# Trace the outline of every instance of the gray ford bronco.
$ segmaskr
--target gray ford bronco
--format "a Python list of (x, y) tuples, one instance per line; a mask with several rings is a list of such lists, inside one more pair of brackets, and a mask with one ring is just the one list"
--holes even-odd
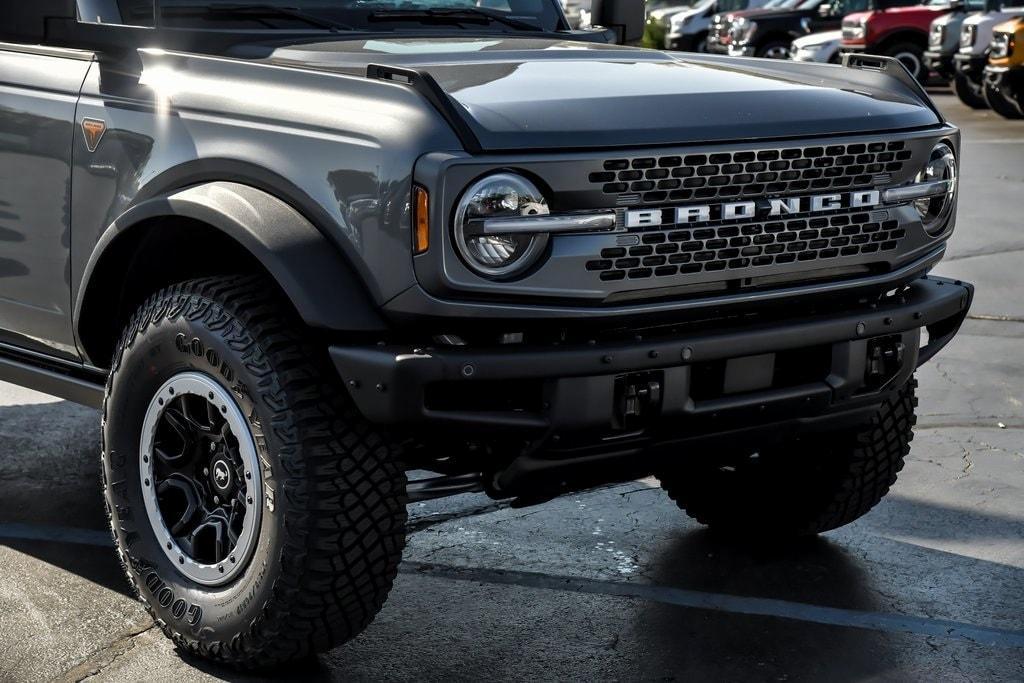
[(102, 409), (102, 483), (115, 544), (129, 580), (162, 629), (185, 651), (241, 667), (270, 666), (323, 650), (360, 634), (383, 605), (402, 557), (407, 502), (475, 491), (524, 506), (581, 488), (653, 474), (684, 512), (725, 533), (768, 535), (815, 534), (850, 522), (878, 504), (900, 471), (915, 425), (915, 370), (952, 339), (969, 309), (972, 286), (929, 275), (955, 226), (959, 136), (898, 61), (853, 55), (841, 66), (666, 53), (626, 47), (644, 28), (641, 0), (601, 0), (594, 5), (599, 28), (571, 30), (556, 0), (288, 0), (247, 4), (194, 0), (36, 0), (3, 4), (0, 30), (0, 378)]

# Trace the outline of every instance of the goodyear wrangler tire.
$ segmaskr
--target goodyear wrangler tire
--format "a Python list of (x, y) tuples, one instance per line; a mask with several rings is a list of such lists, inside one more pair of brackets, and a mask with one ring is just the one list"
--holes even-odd
[(308, 346), (297, 318), (266, 282), (254, 277), (224, 277), (190, 281), (159, 291), (140, 308), (125, 331), (113, 359), (103, 410), (103, 468), (105, 497), (116, 544), (126, 575), (158, 625), (183, 651), (243, 668), (272, 666), (326, 649), (358, 635), (380, 610), (392, 586), (405, 541), (405, 476), (390, 446), (357, 413), (320, 350)]
[(666, 468), (658, 476), (669, 496), (689, 515), (711, 528), (738, 535), (779, 536), (811, 535), (837, 528), (862, 517), (879, 502), (895, 481), (910, 447), (915, 422), (916, 381), (912, 379), (893, 398), (884, 402), (869, 424), (858, 430), (821, 436), (812, 440), (794, 441), (755, 453), (743, 452), (723, 457), (703, 458)]

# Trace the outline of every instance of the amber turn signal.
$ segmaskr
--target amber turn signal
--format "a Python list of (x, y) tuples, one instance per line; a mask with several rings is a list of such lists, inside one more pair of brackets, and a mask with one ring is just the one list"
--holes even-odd
[(413, 191), (413, 209), (414, 241), (413, 248), (414, 254), (421, 254), (427, 251), (429, 244), (429, 197), (427, 191), (423, 188), (418, 186), (414, 186)]

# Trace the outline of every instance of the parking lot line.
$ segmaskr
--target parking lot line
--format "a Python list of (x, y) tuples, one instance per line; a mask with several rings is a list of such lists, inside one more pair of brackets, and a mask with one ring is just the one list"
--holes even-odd
[(113, 547), (112, 539), (109, 532), (69, 527), (15, 523), (1, 523), (0, 528), (0, 539), (45, 541), (71, 544)]
[(400, 570), (404, 573), (425, 575), (455, 580), (639, 599), (682, 607), (738, 614), (775, 617), (799, 621), (893, 633), (901, 633), (968, 641), (978, 645), (1008, 648), (1024, 648), (1024, 631), (1000, 629), (947, 620), (905, 615), (836, 608), (776, 599), (731, 595), (640, 583), (604, 580), (529, 572), (450, 566), (426, 563), (404, 562)]

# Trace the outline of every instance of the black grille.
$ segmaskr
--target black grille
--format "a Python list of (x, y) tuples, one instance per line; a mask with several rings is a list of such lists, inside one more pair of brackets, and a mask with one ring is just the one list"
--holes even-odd
[(723, 226), (668, 228), (639, 233), (640, 242), (637, 246), (604, 248), (599, 257), (586, 263), (587, 270), (600, 272), (600, 278), (606, 281), (660, 277), (707, 272), (755, 269), (750, 275), (756, 276), (756, 267), (813, 261), (828, 261), (828, 266), (837, 259), (895, 250), (906, 231), (884, 211), (849, 212), (817, 217), (738, 223)]
[(912, 154), (903, 141), (859, 143), (684, 155), (611, 159), (603, 162), (603, 170), (590, 173), (589, 182), (600, 186), (606, 195), (618, 195), (628, 203), (637, 201), (650, 202), (760, 197), (798, 192), (866, 187), (888, 182), (892, 174), (899, 173)]

